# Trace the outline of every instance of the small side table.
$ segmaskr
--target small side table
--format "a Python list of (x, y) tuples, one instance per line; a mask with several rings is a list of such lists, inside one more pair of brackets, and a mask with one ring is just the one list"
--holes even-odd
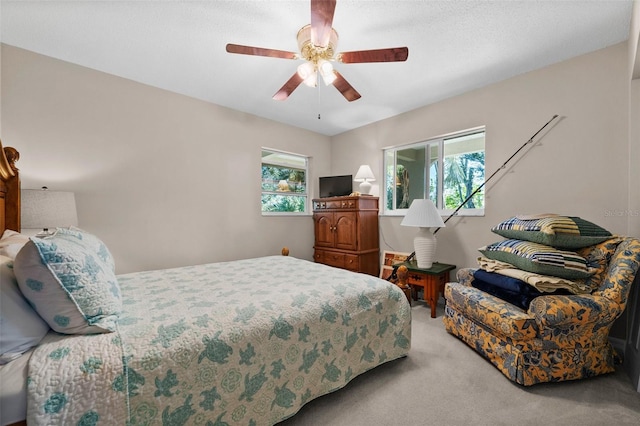
[(444, 285), (449, 280), (450, 272), (457, 267), (454, 265), (435, 262), (431, 268), (419, 268), (415, 261), (401, 263), (400, 265), (406, 267), (408, 271), (405, 282), (400, 275), (398, 284), (402, 289), (405, 285), (409, 285), (412, 289), (412, 294), (413, 300), (417, 300), (417, 292), (414, 287), (418, 286), (423, 288), (424, 299), (430, 306), (432, 319), (436, 317), (436, 308), (440, 293), (444, 293)]

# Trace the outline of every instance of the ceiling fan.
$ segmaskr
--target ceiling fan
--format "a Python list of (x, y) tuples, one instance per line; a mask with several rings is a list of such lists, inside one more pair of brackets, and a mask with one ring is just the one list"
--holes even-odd
[(286, 100), (297, 87), (303, 82), (310, 87), (315, 87), (317, 83), (317, 75), (320, 74), (326, 85), (332, 85), (350, 102), (362, 97), (341, 74), (333, 68), (331, 62), (336, 61), (344, 63), (364, 63), (406, 61), (408, 54), (408, 47), (403, 47), (356, 51), (336, 53), (338, 34), (332, 27), (332, 23), (336, 4), (336, 0), (311, 0), (311, 24), (306, 25), (299, 30), (297, 37), (300, 53), (264, 48), (232, 44), (226, 44), (226, 51), (230, 53), (288, 59), (301, 59), (305, 60), (293, 75), (272, 98), (276, 100)]

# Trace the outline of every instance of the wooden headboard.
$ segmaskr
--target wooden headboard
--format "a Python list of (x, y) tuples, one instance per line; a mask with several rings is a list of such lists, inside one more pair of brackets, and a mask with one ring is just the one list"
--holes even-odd
[(0, 140), (0, 237), (6, 228), (19, 232), (20, 230), (20, 183), (18, 170), (15, 164), (19, 158), (19, 154), (17, 150), (11, 147), (3, 148)]

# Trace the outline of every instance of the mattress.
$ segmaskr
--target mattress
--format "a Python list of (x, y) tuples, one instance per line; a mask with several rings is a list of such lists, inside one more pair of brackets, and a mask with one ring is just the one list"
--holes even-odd
[(274, 256), (261, 258), (123, 275), (118, 277), (123, 297), (123, 311), (116, 333), (76, 336), (48, 335), (33, 353), (29, 368), (27, 417), (29, 424), (176, 424), (236, 424), (271, 425), (294, 414), (308, 401), (343, 387), (355, 377), (374, 367), (407, 355), (410, 348), (411, 330), (410, 306), (401, 290), (384, 280), (290, 257)]

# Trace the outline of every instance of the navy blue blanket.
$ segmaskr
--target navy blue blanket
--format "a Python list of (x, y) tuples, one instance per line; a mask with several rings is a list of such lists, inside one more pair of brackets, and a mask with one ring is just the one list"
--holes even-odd
[(552, 293), (542, 293), (532, 286), (521, 280), (496, 273), (489, 272), (479, 269), (474, 272), (474, 280), (472, 280), (472, 286), (519, 307), (524, 310), (528, 310), (530, 304), (533, 299), (541, 295), (562, 294), (571, 294), (565, 290), (558, 290)]

